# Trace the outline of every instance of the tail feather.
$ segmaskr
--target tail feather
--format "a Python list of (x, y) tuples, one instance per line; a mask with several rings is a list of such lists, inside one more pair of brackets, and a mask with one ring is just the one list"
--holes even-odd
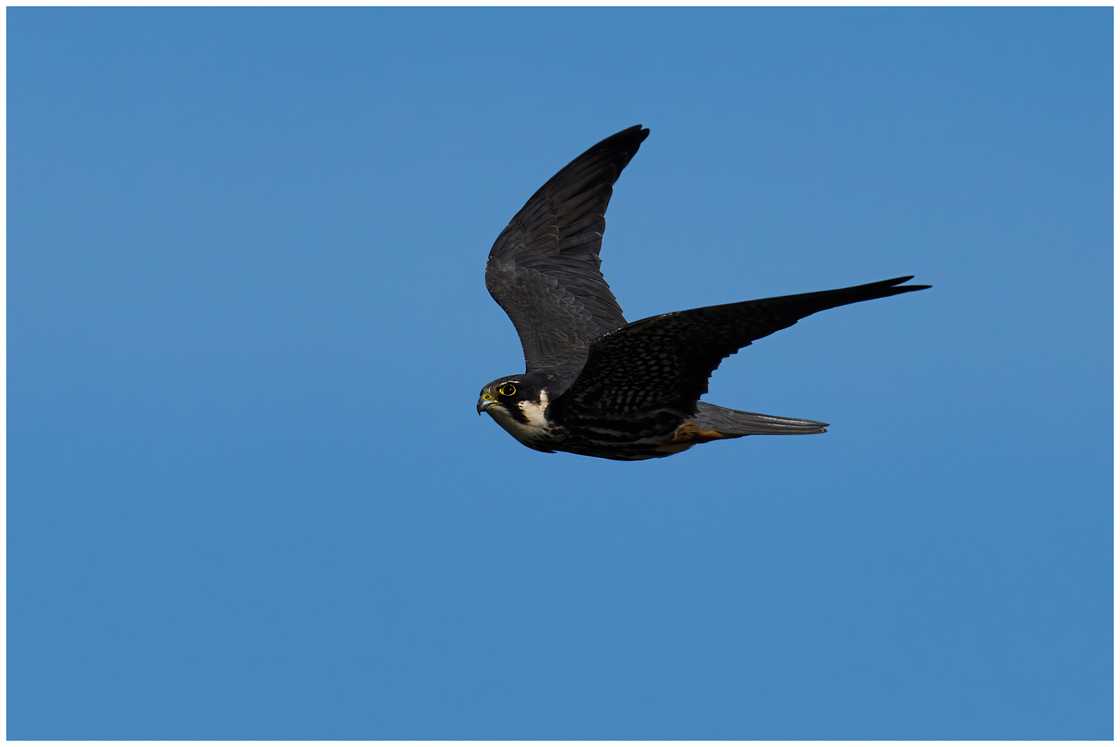
[(700, 432), (712, 432), (720, 434), (718, 438), (736, 438), (749, 435), (795, 435), (826, 433), (828, 423), (805, 419), (791, 418), (740, 411), (699, 401), (695, 422)]

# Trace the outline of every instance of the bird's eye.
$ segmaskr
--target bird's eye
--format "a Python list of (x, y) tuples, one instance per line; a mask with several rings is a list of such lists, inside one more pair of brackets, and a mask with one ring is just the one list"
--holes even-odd
[(516, 387), (511, 383), (504, 383), (497, 387), (497, 391), (501, 396), (508, 397), (513, 396), (516, 392)]

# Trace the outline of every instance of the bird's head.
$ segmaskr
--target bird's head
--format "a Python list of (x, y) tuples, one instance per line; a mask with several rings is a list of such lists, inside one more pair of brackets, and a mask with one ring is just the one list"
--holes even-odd
[(537, 397), (526, 379), (526, 374), (512, 374), (495, 379), (483, 387), (480, 393), (476, 409), (479, 414), (497, 409), (503, 409), (511, 413), (519, 410), (518, 403), (530, 399), (536, 401)]
[(476, 408), (479, 414), (486, 412), (504, 426), (511, 421), (518, 424), (544, 424), (545, 412), (549, 404), (545, 378), (531, 374), (512, 374), (494, 380), (483, 387), (480, 393)]

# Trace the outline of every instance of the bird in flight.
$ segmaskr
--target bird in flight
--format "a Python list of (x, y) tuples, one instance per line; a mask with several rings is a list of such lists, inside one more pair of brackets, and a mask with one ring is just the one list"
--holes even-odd
[(628, 323), (600, 271), (600, 253), (607, 207), (615, 182), (650, 132), (637, 124), (600, 141), (555, 174), (526, 203), (497, 238), (489, 254), (485, 274), (487, 290), (513, 322), (523, 347), (526, 372), (499, 377), (481, 389), (476, 410), (486, 413), (523, 445), (544, 452), (562, 451), (615, 460), (640, 460), (669, 456), (703, 442), (748, 436), (825, 433), (827, 423), (740, 411), (700, 401), (709, 378), (724, 357), (813, 313), (840, 306), (925, 289), (929, 285), (903, 285), (912, 275), (844, 288), (760, 299), (661, 314)]

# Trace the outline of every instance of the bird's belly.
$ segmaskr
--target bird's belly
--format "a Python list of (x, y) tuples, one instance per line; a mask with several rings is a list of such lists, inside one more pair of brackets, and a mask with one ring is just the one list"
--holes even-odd
[(555, 446), (555, 450), (565, 451), (582, 455), (624, 461), (636, 461), (670, 456), (691, 448), (695, 444), (668, 441), (664, 440), (638, 441), (608, 444), (586, 440), (571, 439)]
[(672, 412), (662, 412), (644, 418), (594, 422), (584, 421), (566, 428), (563, 442), (554, 448), (584, 455), (620, 460), (640, 460), (664, 457), (679, 453), (689, 448), (697, 442), (682, 430), (680, 415)]
[(696, 444), (721, 437), (720, 433), (702, 431), (693, 420), (685, 420), (679, 413), (664, 411), (649, 414), (642, 418), (604, 419), (581, 419), (561, 425), (543, 418), (516, 419), (503, 410), (495, 409), (492, 413), (496, 422), (508, 433), (524, 445), (536, 450), (548, 452), (560, 451), (613, 460), (635, 461), (666, 457), (685, 451)]

